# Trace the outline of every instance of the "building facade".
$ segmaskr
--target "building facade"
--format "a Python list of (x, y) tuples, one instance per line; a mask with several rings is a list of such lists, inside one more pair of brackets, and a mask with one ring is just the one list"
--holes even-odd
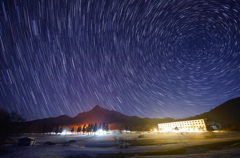
[(174, 122), (164, 123), (158, 124), (158, 128), (160, 132), (172, 132), (176, 131), (181, 132), (196, 132), (207, 131), (206, 124), (205, 120), (203, 119), (198, 119), (196, 120), (190, 120)]

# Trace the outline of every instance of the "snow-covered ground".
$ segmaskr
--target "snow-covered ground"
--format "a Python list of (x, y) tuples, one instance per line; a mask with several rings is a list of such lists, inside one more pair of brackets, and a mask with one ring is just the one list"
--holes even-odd
[[(240, 149), (238, 144), (234, 146), (238, 147), (220, 150), (200, 149), (189, 148), (192, 146), (207, 144), (218, 142), (230, 141), (235, 140), (239, 140), (240, 144), (240, 133), (230, 133), (224, 132), (220, 133), (216, 133), (216, 137), (205, 137), (210, 136), (209, 133), (162, 133), (142, 133), (143, 138), (138, 138), (140, 134), (110, 134), (98, 136), (96, 135), (84, 135), (80, 134), (70, 135), (64, 135), (38, 136), (34, 137), (37, 143), (35, 146), (30, 146), (20, 147), (15, 144), (4, 147), (11, 152), (4, 155), (0, 155), (0, 157), (7, 158), (42, 158), (48, 157), (53, 158), (73, 156), (84, 154), (94, 157), (98, 154), (103, 153), (127, 153), (125, 152), (133, 153), (137, 153), (149, 151), (158, 151), (169, 150), (183, 147), (187, 149), (185, 154), (192, 154), (190, 155), (165, 155), (162, 157), (217, 157), (221, 156), (226, 157), (240, 157)], [(130, 145), (124, 149), (119, 147), (119, 142), (124, 143)], [(57, 143), (54, 145), (46, 145), (45, 142), (50, 142)], [(154, 157), (160, 157), (158, 156), (151, 156)], [(198, 153), (203, 152), (200, 154)]]

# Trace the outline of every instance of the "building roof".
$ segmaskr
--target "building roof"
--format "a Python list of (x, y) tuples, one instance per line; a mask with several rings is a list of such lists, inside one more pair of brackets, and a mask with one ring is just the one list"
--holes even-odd
[(19, 140), (36, 140), (34, 138), (30, 137), (24, 137), (22, 138), (17, 139)]

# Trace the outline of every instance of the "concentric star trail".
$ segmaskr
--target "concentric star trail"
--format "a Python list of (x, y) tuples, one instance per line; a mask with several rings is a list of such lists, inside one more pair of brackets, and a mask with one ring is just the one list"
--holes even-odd
[(240, 2), (236, 0), (221, 1), (217, 0), (124, 0), (1, 0), (0, 9), (0, 107), (10, 111), (16, 111), (23, 115), (27, 120), (58, 116), (64, 114), (74, 116), (81, 112), (87, 111), (97, 105), (129, 115), (135, 115), (141, 117), (149, 117), (162, 118), (167, 117), (182, 118), (202, 113), (207, 111), (230, 99), (240, 96)]

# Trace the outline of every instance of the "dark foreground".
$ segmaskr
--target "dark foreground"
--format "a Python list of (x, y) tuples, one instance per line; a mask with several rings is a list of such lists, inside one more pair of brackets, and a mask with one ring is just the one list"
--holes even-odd
[(65, 157), (78, 158), (85, 157), (83, 158), (95, 157), (97, 158), (138, 157), (194, 157), (198, 158), (209, 157), (240, 157), (240, 133), (236, 132), (222, 132), (213, 134), (207, 133), (166, 133), (162, 134), (158, 133), (125, 134), (109, 134), (100, 136), (92, 135), (68, 135), (64, 136), (60, 135), (34, 137), (38, 143), (34, 146), (19, 147), (15, 144), (10, 144), (4, 147), (7, 153), (0, 155), (0, 157), (7, 158), (41, 158), (45, 157), (54, 158)]

